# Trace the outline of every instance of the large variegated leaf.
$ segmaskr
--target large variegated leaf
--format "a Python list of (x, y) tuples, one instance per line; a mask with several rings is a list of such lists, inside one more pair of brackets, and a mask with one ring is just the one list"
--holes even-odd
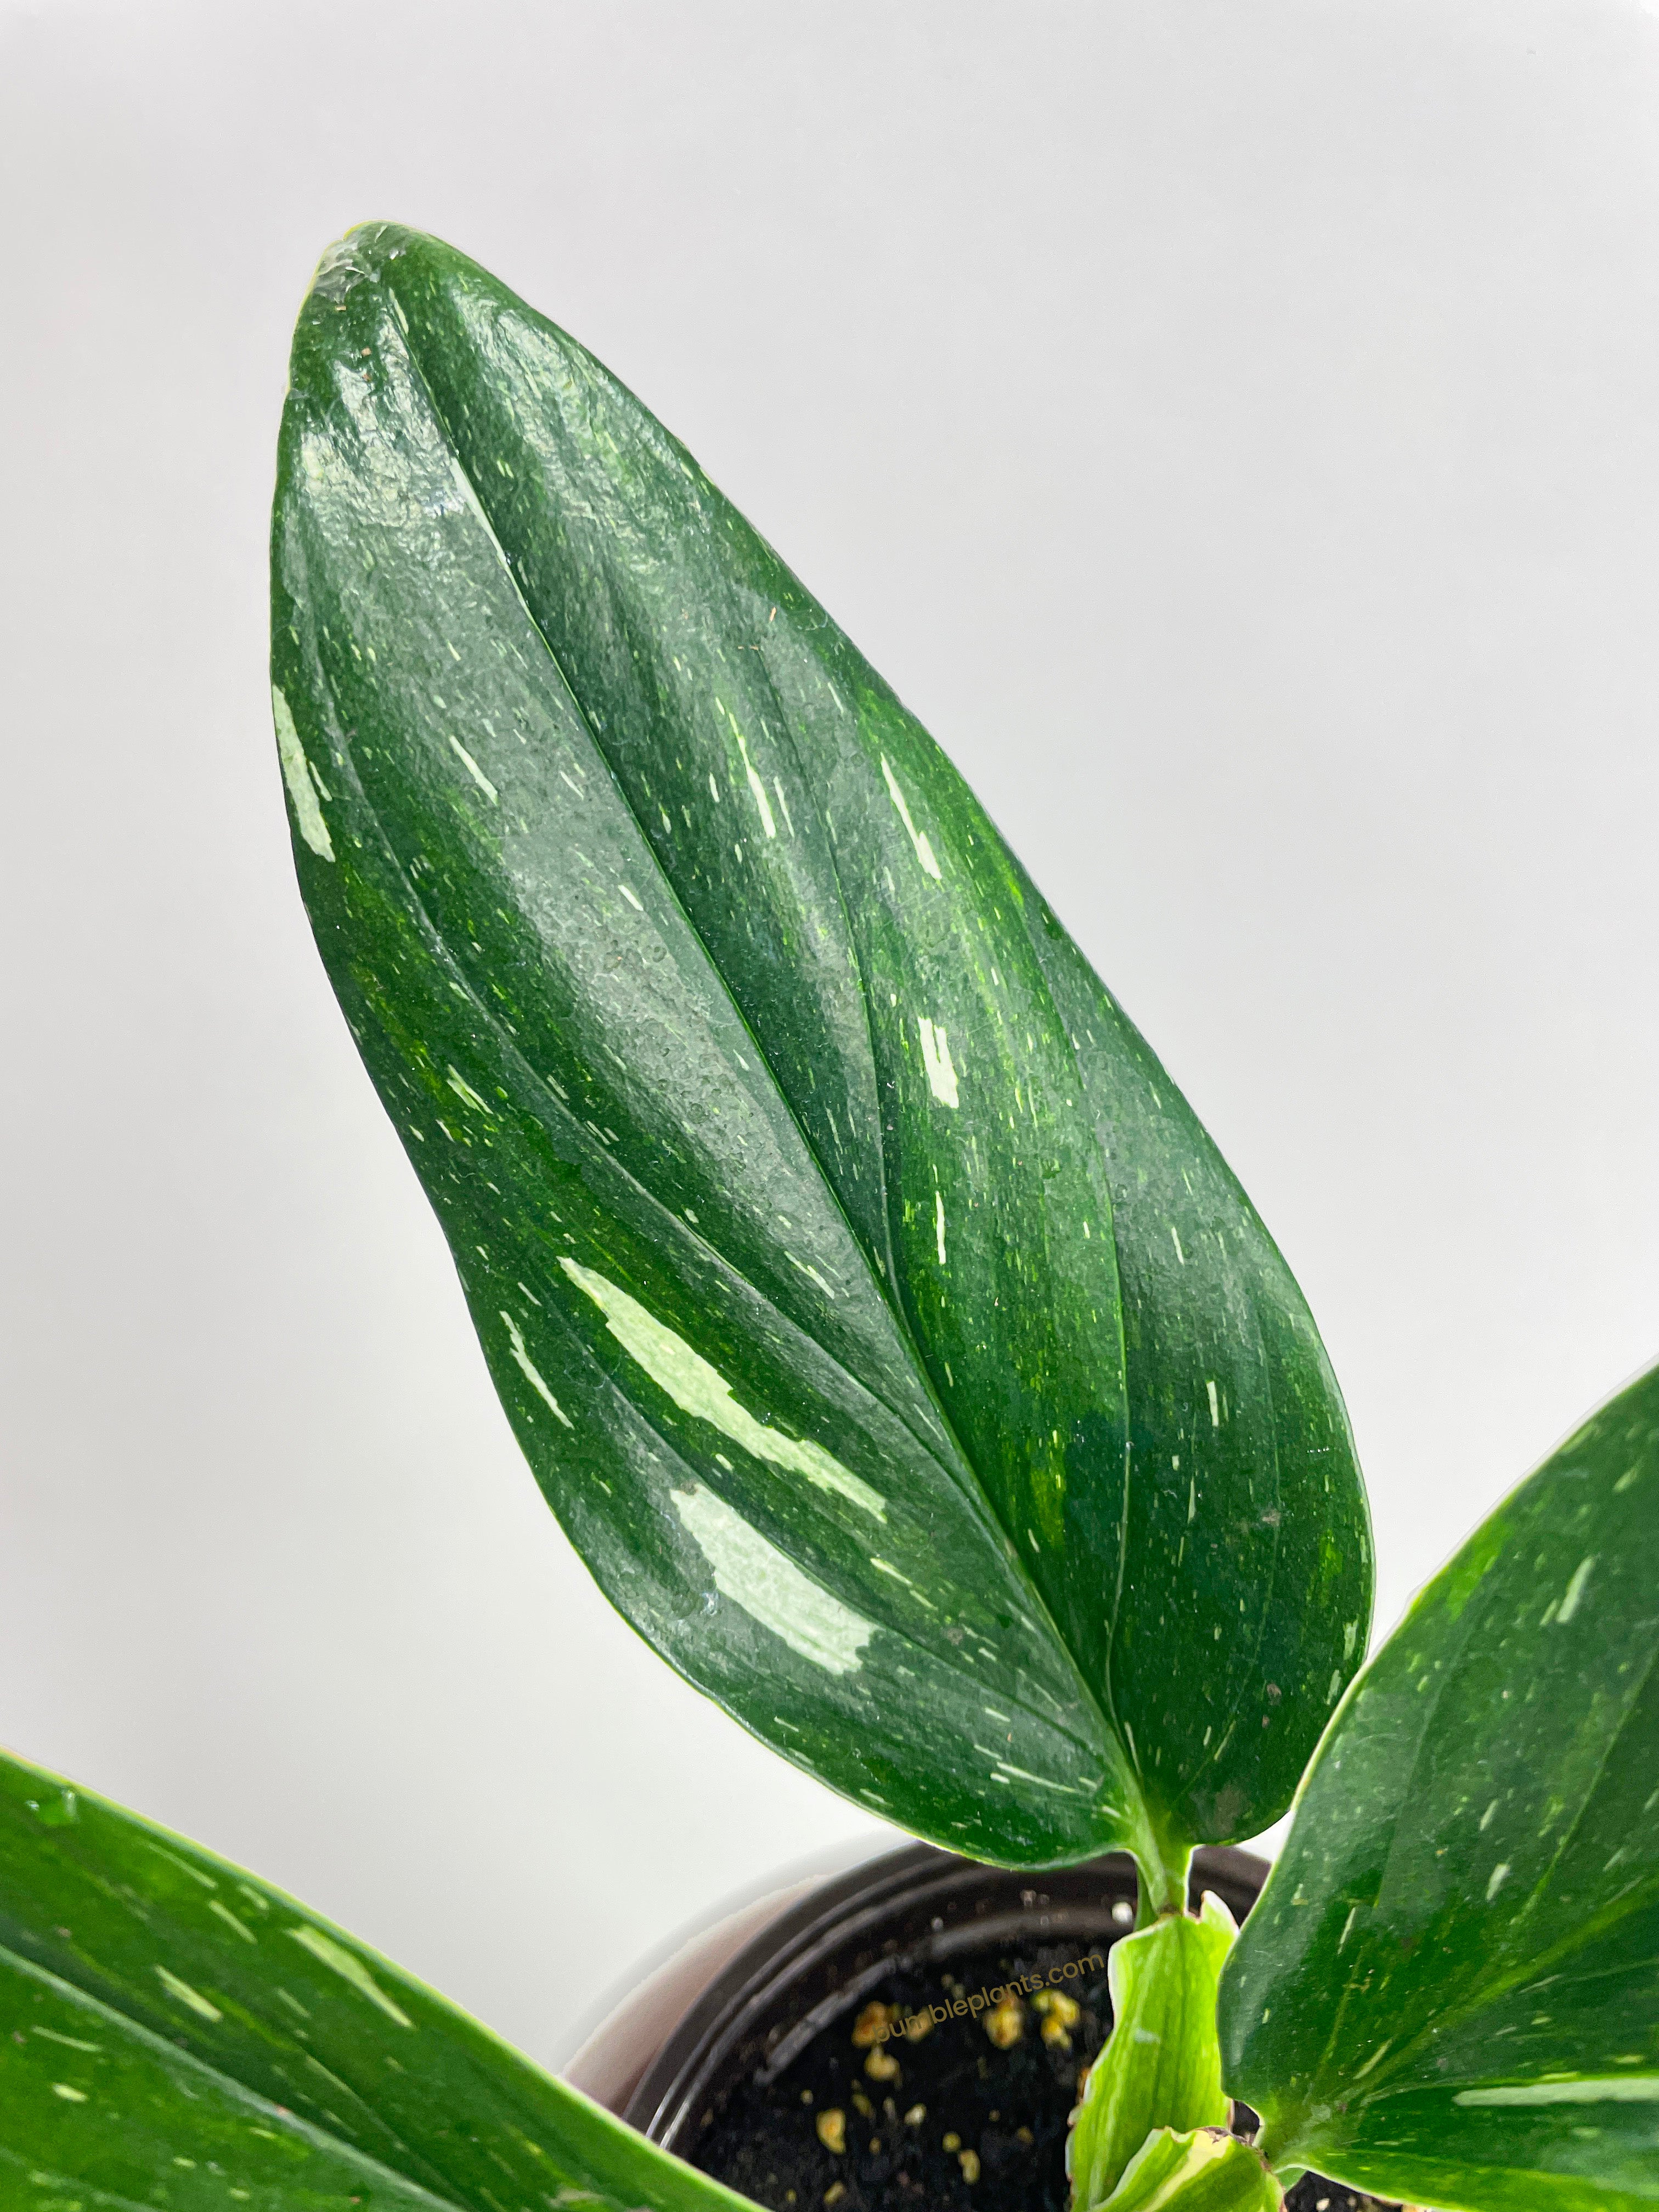
[(1659, 2201), (1659, 1370), (1613, 1399), (1506, 1501), (1422, 1595), (1350, 1694), (1310, 1774), (1288, 1843), (1223, 1975), (1221, 2019), (1226, 2086), (1264, 2114), (1264, 2142), (1276, 2163), (1304, 2164), (1376, 2193), (1476, 2212), (1634, 2212)]
[(681, 1671), (799, 1765), (921, 1833), (986, 1858), (1041, 1864), (1128, 1843), (1147, 1857), (1255, 1829), (1279, 1811), (1364, 1639), (1370, 1585), (1365, 1513), (1340, 1397), (1294, 1282), (1188, 1109), (936, 748), (824, 614), (652, 416), (589, 356), (462, 256), (417, 234), (380, 226), (352, 234), (320, 268), (295, 337), (274, 527), (274, 705), (304, 896), (347, 1019), (447, 1231), (496, 1382), (538, 1480), (610, 1598)]
[(583, 2205), (602, 2212), (750, 2212), (742, 2199), (648, 2143), (349, 1936), (232, 1864), (35, 1768), (0, 1755), (0, 2203), (18, 2212), (126, 2212), (138, 2206), (198, 2212), (502, 2212)]

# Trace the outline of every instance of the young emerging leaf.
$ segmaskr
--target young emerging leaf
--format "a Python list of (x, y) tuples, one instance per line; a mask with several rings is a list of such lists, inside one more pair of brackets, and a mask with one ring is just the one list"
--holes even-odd
[(1653, 1545), (1659, 1522), (1659, 1369), (1613, 1399), (1504, 1503), (1420, 1596), (1350, 1694), (1304, 1784), (1290, 1839), (1224, 1972), (1220, 1998), (1224, 2079), (1264, 2115), (1263, 2142), (1276, 2164), (1304, 2164), (1376, 2193), (1478, 2212), (1651, 2207), (1659, 2201), (1659, 1591)]
[(1108, 1969), (1113, 2024), (1109, 2041), (1091, 2069), (1067, 2149), (1075, 2212), (1088, 2212), (1108, 2199), (1146, 2137), (1155, 2130), (1226, 2129), (1231, 2105), (1222, 2087), (1216, 2033), (1216, 1991), (1220, 1972), (1238, 1930), (1224, 1905), (1206, 1893), (1199, 1917), (1173, 1913), (1111, 1947)]
[(6, 2033), (0, 2039), (0, 2204), (33, 2208), (167, 2206), (168, 2212), (338, 2212), (404, 2206), (426, 2212), (502, 2212), (503, 2207), (582, 2205), (603, 2212), (753, 2212), (742, 2199), (653, 2146), (353, 1939), (234, 1866), (33, 1767), (0, 1754), (0, 1978)]
[(1173, 2212), (1177, 2205), (1180, 2212), (1282, 2212), (1283, 2191), (1256, 2152), (1221, 2129), (1204, 2129), (1183, 2133), (1162, 2129), (1147, 2138), (1100, 2212)]
[(924, 1835), (984, 1858), (1040, 1865), (1127, 1843), (1148, 1857), (1254, 1831), (1279, 1811), (1365, 1637), (1370, 1580), (1365, 1513), (1340, 1397), (1299, 1294), (1263, 1228), (1167, 1077), (916, 721), (662, 427), (586, 353), (474, 264), (428, 238), (381, 225), (353, 234), (320, 268), (295, 335), (273, 531), (273, 703), (304, 898), (348, 1021), (448, 1236), (495, 1379), (536, 1476), (609, 1597), (677, 1668), (795, 1762)]

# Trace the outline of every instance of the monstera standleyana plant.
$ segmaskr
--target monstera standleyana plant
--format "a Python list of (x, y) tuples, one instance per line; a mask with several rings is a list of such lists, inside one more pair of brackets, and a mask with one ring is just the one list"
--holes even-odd
[[(1364, 1498), (1335, 1381), (1285, 1263), (1182, 1097), (930, 738), (679, 445), (591, 356), (459, 253), (402, 228), (356, 231), (320, 266), (295, 334), (273, 528), (272, 707), (303, 896), (351, 1032), (446, 1231), (496, 1386), (537, 1480), (612, 1604), (684, 1676), (790, 1760), (921, 1837), (996, 1864), (1041, 1869), (1121, 1848), (1139, 1870), (1139, 1925), (1111, 1954), (1116, 2025), (1082, 2098), (1070, 2158), (1075, 2208), (1273, 2207), (1301, 2169), (1471, 2212), (1659, 2203), (1659, 1378), (1632, 1384), (1517, 1490), (1429, 1589), (1363, 1674), (1372, 1579)], [(691, 2212), (740, 2201), (600, 2112), (360, 1946), (254, 1879), (34, 1769), (9, 1764), (0, 1794), (0, 2201), (45, 2212), (141, 2204), (185, 2212), (416, 2204), (497, 2212), (580, 2203)], [(1245, 1929), (1187, 1904), (1193, 1848), (1259, 1832), (1297, 1798), (1291, 1836)], [(1260, 2132), (1229, 2132), (1232, 2099), (1253, 2107)]]

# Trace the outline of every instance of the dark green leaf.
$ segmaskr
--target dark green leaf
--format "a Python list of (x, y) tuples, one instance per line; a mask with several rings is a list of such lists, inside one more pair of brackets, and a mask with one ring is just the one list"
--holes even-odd
[(418, 2206), (428, 2212), (556, 2212), (584, 2205), (602, 2212), (753, 2212), (741, 2199), (646, 2142), (363, 1946), (260, 1881), (180, 1838), (34, 1768), (0, 1755), (0, 2203), (23, 2212), (166, 2206), (170, 2212), (380, 2212)]
[(1221, 2018), (1227, 2086), (1263, 2113), (1269, 2154), (1389, 2196), (1485, 2212), (1650, 2206), (1659, 2201), (1659, 1370), (1612, 1400), (1503, 1504), (1419, 1599), (1350, 1694), (1304, 1784), (1291, 1838), (1223, 1975)]
[(1256, 2152), (1221, 2129), (1206, 2129), (1182, 2133), (1163, 2130), (1152, 2134), (1135, 2155), (1102, 2212), (1281, 2212), (1283, 2191)]
[(1212, 1893), (1205, 1895), (1200, 1917), (1173, 1913), (1113, 1946), (1109, 1954), (1109, 1984), (1113, 2023), (1108, 2043), (1091, 2069), (1067, 2149), (1074, 2205), (1082, 2212), (1105, 2203), (1150, 2133), (1159, 2128), (1180, 2132), (1227, 2127), (1231, 2105), (1222, 2087), (1216, 2032), (1216, 1990), (1220, 1972), (1237, 1930), (1229, 1911)]
[(676, 1667), (799, 1765), (925, 1835), (984, 1857), (1030, 1864), (1248, 1833), (1280, 1809), (1365, 1632), (1370, 1576), (1364, 1505), (1340, 1399), (1304, 1304), (1276, 1250), (1180, 1097), (924, 732), (674, 441), (593, 359), (462, 256), (415, 234), (380, 226), (355, 234), (324, 263), (295, 333), (274, 527), (274, 702), (304, 896), (346, 1017), (447, 1231), (495, 1378), (537, 1477), (609, 1597)]

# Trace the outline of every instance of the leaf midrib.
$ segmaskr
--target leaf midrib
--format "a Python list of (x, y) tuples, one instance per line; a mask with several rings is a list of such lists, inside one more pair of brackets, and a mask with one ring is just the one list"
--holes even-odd
[[(1124, 1377), (1126, 1414), (1122, 1513), (1121, 1518), (1118, 1574), (1111, 1629), (1105, 1655), (1105, 1691), (1114, 1726), (1127, 1747), (1127, 1738), (1118, 1717), (1113, 1673), (1122, 1615), (1129, 1550), (1128, 1538), (1133, 1478), (1133, 1423), (1128, 1419), (1130, 1371), (1121, 1287), (1116, 1312), (1120, 1369)], [(1241, 1686), (1224, 1707), (1229, 1721), (1212, 1747), (1200, 1752), (1189, 1768), (1181, 1771), (1169, 1795), (1189, 1794), (1201, 1773), (1218, 1767), (1222, 1755), (1236, 1734), (1247, 1698), (1251, 1670), (1241, 1669)], [(1284, 1503), (1283, 1466), (1272, 1375), (1256, 1299), (1246, 1285), (1245, 1300), (1270, 1408), (1268, 1434), (1272, 1450), (1274, 1503)], [(1285, 1540), (1281, 1528), (1274, 1527), (1272, 1543), (1272, 1565), (1263, 1582), (1250, 1650), (1250, 1669), (1261, 1675), (1260, 1655), (1271, 1613), (1272, 1595), (1282, 1561)], [(1066, 1038), (1084, 1094), (1093, 1095), (1084, 1054), (1054, 1001), (1040, 950), (1035, 960), (1061, 1034)], [(1224, 1162), (1218, 1163), (1258, 1234), (1267, 1234), (1247, 1197)], [(1115, 1205), (1110, 1206), (1114, 1249), (1121, 1284), (1121, 1253)], [(1027, 876), (1024, 886), (1042, 910), (1048, 906)], [(1113, 1017), (1139, 1035), (1124, 1009), (1113, 1006)], [(1090, 969), (1091, 983), (1109, 1002), (1109, 994)], [(1146, 1046), (1155, 1066), (1160, 1065)]]

